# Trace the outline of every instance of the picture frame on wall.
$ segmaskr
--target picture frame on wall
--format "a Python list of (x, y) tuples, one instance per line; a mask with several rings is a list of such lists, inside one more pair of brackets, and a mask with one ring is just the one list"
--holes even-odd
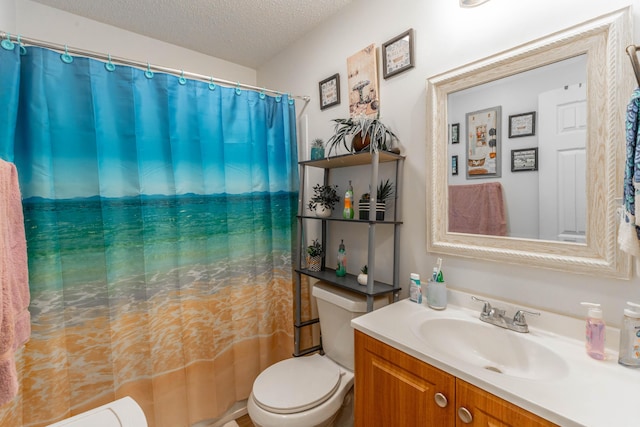
[(458, 155), (453, 155), (451, 159), (451, 165), (452, 175), (458, 175)]
[(538, 149), (539, 148), (535, 147), (523, 149), (511, 150), (511, 172), (534, 171), (538, 171)]
[(536, 112), (522, 113), (524, 114), (510, 115), (509, 118), (509, 138), (513, 138), (531, 136), (535, 136)]
[(340, 78), (339, 73), (337, 73), (319, 82), (319, 91), (320, 109), (323, 110), (330, 107), (340, 104)]
[(401, 34), (386, 42), (382, 46), (383, 68), (383, 77), (386, 79), (408, 70), (414, 67), (414, 52), (413, 29), (409, 29)]
[(459, 142), (459, 123), (455, 123), (451, 125), (450, 135), (451, 143), (454, 144), (458, 144)]
[(362, 117), (375, 118), (379, 115), (380, 101), (379, 96), (376, 51), (375, 44), (371, 44), (353, 55), (347, 58), (348, 88), (350, 88), (349, 97), (349, 113), (351, 118)]
[(466, 115), (466, 134), (467, 138), (466, 153), (466, 179), (493, 178), (497, 178), (501, 177), (501, 106), (493, 107), (468, 113)]

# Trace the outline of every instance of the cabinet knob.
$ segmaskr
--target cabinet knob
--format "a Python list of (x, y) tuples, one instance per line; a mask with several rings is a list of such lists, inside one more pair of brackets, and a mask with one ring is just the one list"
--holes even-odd
[(439, 392), (434, 395), (434, 399), (436, 403), (439, 407), (444, 408), (448, 405), (448, 401), (445, 395)]
[(471, 413), (468, 409), (464, 407), (460, 407), (458, 410), (458, 415), (460, 419), (463, 423), (468, 424), (472, 423), (473, 419), (473, 417)]

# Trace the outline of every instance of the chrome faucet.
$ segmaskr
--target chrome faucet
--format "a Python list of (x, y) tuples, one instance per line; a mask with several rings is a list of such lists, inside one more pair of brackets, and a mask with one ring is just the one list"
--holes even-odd
[(540, 312), (533, 312), (525, 310), (518, 310), (512, 319), (505, 316), (505, 310), (493, 307), (488, 301), (480, 299), (472, 295), (472, 300), (483, 303), (483, 308), (480, 314), (480, 320), (494, 325), (522, 333), (529, 333), (528, 325), (526, 321), (525, 314), (540, 316)]

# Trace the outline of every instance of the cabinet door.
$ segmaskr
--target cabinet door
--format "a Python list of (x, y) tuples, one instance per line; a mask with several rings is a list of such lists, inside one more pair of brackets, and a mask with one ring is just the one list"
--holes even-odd
[(462, 408), (466, 409), (471, 417), (471, 421), (465, 414), (458, 414), (456, 422), (456, 427), (548, 427), (556, 425), (481, 389), (459, 379), (456, 379), (456, 411), (460, 412)]
[(455, 411), (454, 404), (455, 378), (448, 374), (362, 333), (355, 330), (355, 427), (390, 427), (435, 426), (442, 427), (455, 425)]

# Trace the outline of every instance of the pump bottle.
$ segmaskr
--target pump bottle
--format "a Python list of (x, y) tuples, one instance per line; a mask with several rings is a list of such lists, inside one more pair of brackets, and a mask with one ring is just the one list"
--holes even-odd
[(635, 368), (640, 368), (640, 305), (632, 302), (627, 302), (628, 307), (624, 311), (623, 324), (620, 333), (620, 345), (618, 362), (622, 365)]
[(586, 341), (585, 345), (587, 354), (594, 359), (599, 360), (605, 359), (605, 349), (606, 329), (600, 304), (585, 302), (581, 302), (582, 305), (589, 307), (586, 322), (586, 331), (585, 335)]

